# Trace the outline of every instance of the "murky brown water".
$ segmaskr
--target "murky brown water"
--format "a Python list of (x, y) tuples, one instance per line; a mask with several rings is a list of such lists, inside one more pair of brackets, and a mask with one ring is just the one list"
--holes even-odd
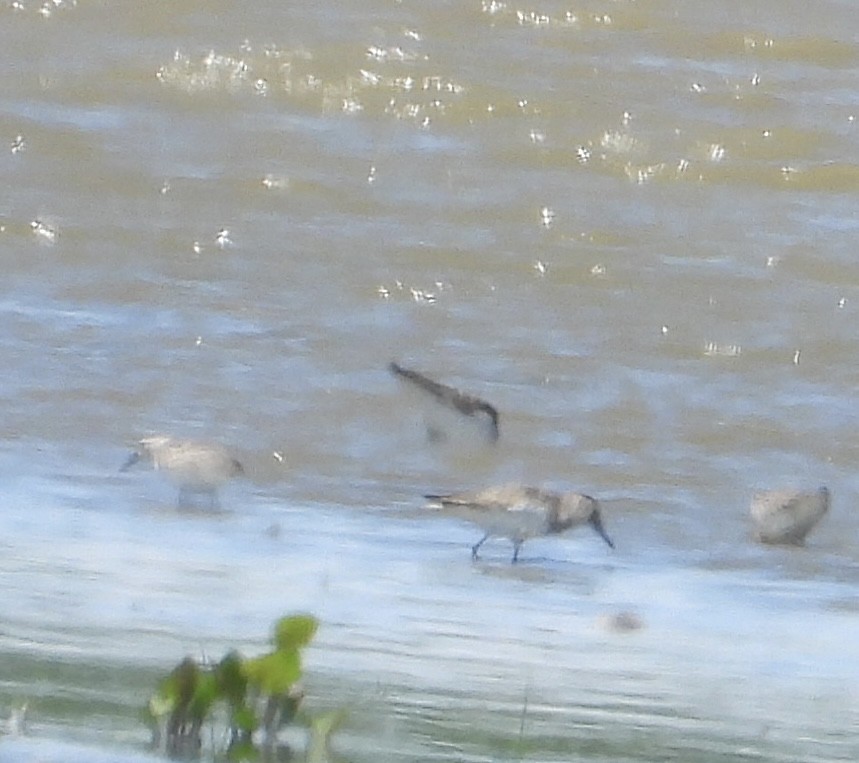
[[(340, 744), (350, 760), (855, 760), (859, 666), (856, 434), (859, 154), (856, 19), (852, 2), (723, 4), (678, 2), (468, 3), (99, 3), (54, 1), (0, 7), (0, 167), (6, 192), (0, 197), (0, 335), (5, 371), (0, 377), (0, 568), (2, 579), (0, 706), (29, 701), (32, 736), (127, 750), (147, 739), (136, 714), (158, 672), (185, 654), (261, 646), (275, 617), (307, 608), (324, 622), (309, 659), (311, 700), (355, 707)], [(511, 479), (602, 496), (615, 553), (586, 531), (524, 545), (522, 566), (509, 567), (509, 545), (492, 542), (476, 566), (468, 556), (479, 529), (420, 511), (422, 493)], [(154, 475), (116, 473), (132, 440), (151, 432), (213, 437), (235, 446), (250, 476), (223, 493), (224, 514), (176, 513), (173, 490)], [(417, 402), (385, 369), (395, 358), (491, 400), (502, 411), (502, 437), (495, 448), (427, 444)], [(746, 506), (754, 489), (786, 484), (829, 485), (834, 508), (803, 550), (766, 549), (750, 544)], [(605, 617), (635, 612), (645, 626), (629, 634), (605, 629)], [(6, 742), (4, 761), (47, 754)]]

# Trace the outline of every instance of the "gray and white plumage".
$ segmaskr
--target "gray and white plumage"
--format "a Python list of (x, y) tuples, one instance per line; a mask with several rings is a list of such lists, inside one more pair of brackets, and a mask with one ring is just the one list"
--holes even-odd
[(763, 491), (754, 495), (751, 503), (750, 512), (754, 527), (754, 537), (762, 543), (803, 545), (806, 537), (829, 510), (831, 497), (827, 487), (823, 486), (815, 491), (805, 491), (790, 489)]
[(599, 501), (589, 496), (575, 492), (559, 493), (539, 488), (515, 484), (508, 484), (479, 490), (443, 495), (426, 495), (431, 507), (440, 508), (447, 514), (472, 521), (484, 528), (485, 534), (472, 548), (472, 557), (476, 559), (481, 545), (490, 537), (507, 537), (514, 543), (513, 563), (517, 561), (521, 545), (529, 538), (561, 533), (576, 526), (588, 523), (612, 549), (614, 545), (603, 527)]
[[(419, 372), (402, 366), (392, 361), (389, 365), (389, 369), (394, 375), (427, 394), (439, 405), (473, 421), (481, 428), (487, 441), (496, 442), (500, 434), (500, 418), (497, 409), (485, 400), (462, 392), (450, 386), (442, 384)], [(436, 438), (441, 434), (431, 429), (431, 437)]]
[(129, 457), (119, 471), (126, 471), (140, 461), (150, 463), (155, 470), (163, 471), (170, 480), (179, 487), (179, 505), (190, 504), (192, 494), (208, 495), (211, 507), (217, 505), (217, 489), (231, 479), (244, 474), (243, 466), (222, 444), (200, 441), (179, 439), (167, 436), (151, 436), (140, 440), (137, 448)]

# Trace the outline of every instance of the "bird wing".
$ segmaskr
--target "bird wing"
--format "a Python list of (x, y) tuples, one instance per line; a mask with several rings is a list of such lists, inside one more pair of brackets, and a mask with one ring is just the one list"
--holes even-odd
[(541, 497), (541, 491), (535, 488), (526, 487), (514, 484), (510, 484), (473, 491), (467, 491), (451, 494), (431, 496), (426, 496), (437, 501), (444, 507), (451, 507), (466, 508), (476, 511), (495, 511), (499, 510), (514, 511), (524, 511), (533, 510)]
[(403, 367), (392, 361), (389, 365), (389, 370), (400, 378), (408, 381), (429, 394), (441, 404), (453, 408), (464, 415), (473, 416), (478, 412), (482, 412), (488, 415), (492, 424), (491, 439), (496, 440), (499, 435), (499, 415), (497, 409), (486, 401), (479, 398), (462, 392), (450, 386), (440, 383), (417, 371)]

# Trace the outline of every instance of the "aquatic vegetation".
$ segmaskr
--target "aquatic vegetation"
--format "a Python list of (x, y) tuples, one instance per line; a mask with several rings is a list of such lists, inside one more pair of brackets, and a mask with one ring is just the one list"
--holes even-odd
[(310, 615), (300, 614), (282, 618), (275, 623), (271, 651), (253, 658), (245, 658), (235, 650), (229, 650), (218, 663), (202, 662), (185, 656), (160, 683), (143, 712), (153, 732), (153, 746), (173, 758), (199, 757), (203, 752), (203, 729), (211, 729), (212, 756), (233, 761), (278, 759), (282, 750), (276, 735), (287, 725), (301, 721), (311, 727), (306, 760), (315, 762), (327, 760), (327, 739), (342, 719), (343, 713), (332, 713), (314, 718), (297, 717), (303, 697), (301, 651), (314, 638), (319, 622)]

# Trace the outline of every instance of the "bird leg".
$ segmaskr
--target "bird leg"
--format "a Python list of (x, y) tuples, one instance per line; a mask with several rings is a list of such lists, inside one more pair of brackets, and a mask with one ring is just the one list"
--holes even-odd
[(515, 564), (518, 560), (519, 551), (522, 545), (523, 541), (514, 541), (514, 551), (511, 563)]
[(478, 551), (481, 545), (490, 537), (489, 533), (485, 534), (477, 543), (472, 546), (472, 559), (477, 561), (478, 557)]

